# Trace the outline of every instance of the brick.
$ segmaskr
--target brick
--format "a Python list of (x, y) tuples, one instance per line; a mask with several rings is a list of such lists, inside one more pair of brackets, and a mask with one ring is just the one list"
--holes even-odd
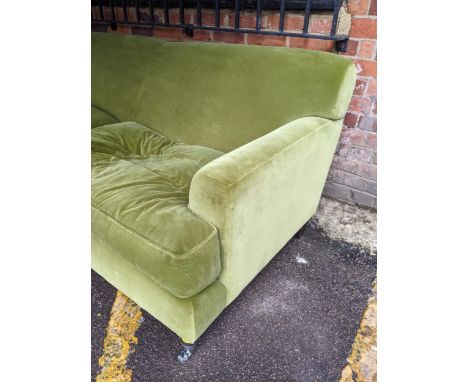
[(352, 20), (350, 32), (350, 36), (356, 38), (373, 39), (377, 39), (377, 23), (376, 19), (364, 18), (352, 18)]
[(335, 183), (347, 186), (351, 188), (353, 193), (356, 189), (357, 190), (369, 193), (372, 195), (377, 195), (377, 181), (373, 180), (366, 179), (360, 176), (344, 171), (337, 169), (332, 168), (329, 173), (327, 178), (327, 182)]
[[(239, 22), (240, 28), (244, 28), (255, 29), (256, 25), (256, 17), (255, 12), (249, 11), (241, 11), (240, 13)], [(222, 21), (225, 22), (227, 21), (227, 26), (234, 28), (235, 26), (235, 16), (234, 12), (229, 12), (231, 11), (226, 10), (224, 14), (221, 10)], [(212, 20), (212, 25), (214, 25), (214, 13), (213, 13), (210, 20)], [(262, 18), (260, 24), (263, 28), (265, 27)], [(205, 25), (205, 19), (203, 19), (203, 25)], [(227, 20), (226, 19), (227, 16)]]
[(348, 155), (350, 150), (350, 146), (345, 144), (339, 144), (336, 151), (336, 155), (343, 157), (349, 156)]
[(214, 31), (213, 34), (213, 41), (240, 44), (244, 44), (244, 34), (242, 33), (232, 32), (228, 32)]
[(376, 97), (370, 97), (371, 101), (372, 101), (371, 104), (371, 114), (376, 115), (377, 115), (377, 101)]
[(350, 143), (349, 134), (350, 128), (343, 126), (341, 135), (340, 136), (339, 143), (345, 145), (349, 145)]
[(359, 40), (354, 40), (350, 39), (349, 38), (346, 52), (341, 53), (342, 55), (349, 56), (356, 56), (357, 54), (359, 42)]
[(131, 32), (133, 35), (148, 36), (153, 36), (154, 34), (153, 29), (152, 27), (142, 26), (131, 26)]
[(100, 15), (99, 8), (97, 7), (93, 7), (91, 8), (92, 14), (92, 18), (99, 20), (100, 19)]
[(124, 21), (124, 15), (123, 8), (119, 7), (114, 7), (115, 20), (116, 19), (118, 21)]
[(360, 116), (359, 118), (358, 125), (359, 129), (360, 129), (371, 132), (376, 132), (377, 130), (377, 120), (375, 117), (367, 116)]
[(348, 111), (352, 112), (365, 114), (369, 114), (371, 108), (371, 104), (370, 99), (356, 96), (353, 96), (350, 103), (348, 110)]
[(376, 209), (377, 207), (377, 200), (376, 196), (366, 193), (357, 191), (353, 191), (353, 201), (358, 205), (362, 207), (367, 207), (372, 209)]
[[(303, 28), (304, 16), (300, 14), (292, 13), (286, 13), (284, 20), (284, 30), (291, 32), (301, 32)], [(279, 30), (279, 13), (275, 12), (276, 13), (267, 17), (265, 28)], [(310, 21), (309, 24), (310, 26)]]
[(354, 189), (362, 190), (367, 192), (367, 191), (369, 187), (369, 182), (365, 179), (356, 175), (349, 173), (344, 173), (343, 178), (343, 184), (349, 186)]
[(189, 37), (185, 35), (184, 39), (186, 40), (203, 41), (212, 41), (211, 32), (207, 30), (193, 30), (194, 35), (192, 36), (194, 37)]
[(367, 83), (367, 79), (359, 79), (359, 77), (356, 81), (356, 82), (353, 94), (356, 95), (360, 96), (364, 95)]
[(232, 10), (228, 9), (221, 9), (220, 12), (220, 25), (223, 27), (234, 27), (235, 21), (235, 14)]
[(373, 133), (367, 133), (366, 142), (367, 147), (373, 150), (376, 150), (377, 148), (377, 135)]
[(366, 96), (372, 97), (373, 96), (375, 97), (377, 94), (377, 79), (369, 79), (368, 84), (368, 86), (366, 92)]
[(248, 44), (257, 45), (280, 46), (285, 46), (287, 41), (287, 37), (285, 36), (271, 36), (267, 35), (251, 34), (247, 34), (247, 42)]
[(335, 183), (331, 182), (327, 182), (324, 188), (323, 195), (327, 196), (327, 197), (350, 203), (354, 203), (353, 194), (349, 187)]
[(359, 46), (358, 55), (360, 58), (371, 59), (375, 59), (375, 55), (376, 41), (374, 40), (361, 40)]
[(334, 168), (343, 170), (360, 176), (367, 179), (372, 180), (377, 180), (377, 167), (373, 164), (368, 164), (342, 157), (336, 156), (333, 158), (332, 167)]
[(316, 15), (312, 15), (310, 19), (310, 24), (309, 30), (311, 33), (324, 34), (329, 34), (331, 30), (332, 22), (332, 16), (328, 15), (320, 14)]
[(360, 162), (354, 162), (356, 163), (356, 167), (355, 174), (367, 179), (372, 180), (376, 180), (377, 178), (377, 167), (373, 164), (367, 164)]
[(377, 0), (371, 0), (371, 1), (369, 9), (369, 15), (376, 16), (377, 16)]
[[(173, 8), (169, 10), (169, 20), (171, 24), (179, 24), (180, 22), (180, 13), (178, 8)], [(185, 16), (185, 11), (184, 14)]]
[(369, 181), (368, 184), (367, 192), (369, 192), (371, 194), (376, 196), (377, 194), (377, 182), (373, 181)]
[(345, 174), (347, 174), (343, 171), (336, 169), (331, 168), (328, 174), (327, 180), (333, 182), (343, 184), (344, 182)]
[(301, 48), (306, 49), (323, 51), (332, 52), (334, 51), (334, 45), (333, 41), (328, 40), (312, 39), (303, 38), (289, 37), (289, 46), (295, 48)]
[(127, 9), (127, 13), (128, 21), (132, 22), (136, 22), (137, 20), (136, 13), (136, 9), (133, 7), (128, 7)]
[(95, 23), (91, 23), (91, 30), (94, 32), (107, 32), (107, 24)]
[(372, 150), (367, 149), (358, 147), (351, 147), (349, 150), (347, 157), (351, 159), (366, 163), (372, 163), (374, 156), (374, 151)]
[(344, 125), (350, 128), (352, 128), (356, 127), (358, 120), (358, 115), (353, 113), (347, 112), (344, 119)]
[(369, 0), (348, 0), (348, 10), (351, 15), (367, 15), (368, 10), (369, 6)]
[(349, 135), (350, 133), (350, 143), (355, 146), (366, 146), (367, 144), (367, 132), (357, 129), (351, 129)]
[[(309, 24), (308, 29), (309, 33), (324, 34), (329, 34), (331, 29), (332, 21), (332, 16), (325, 14), (312, 14), (309, 20)], [(303, 32), (304, 17), (304, 13), (294, 13), (290, 12), (285, 14), (284, 21), (284, 30), (291, 32)], [(278, 12), (268, 12), (263, 26), (263, 28), (271, 30), (278, 30), (280, 17)]]
[(339, 143), (345, 145), (349, 145), (349, 132), (350, 128), (349, 127), (343, 126), (342, 130), (341, 128), (341, 133)]
[(355, 60), (355, 64), (357, 69), (357, 74), (362, 77), (369, 77), (376, 78), (377, 76), (377, 63), (376, 61), (368, 60)]
[(355, 173), (356, 173), (358, 164), (358, 162), (350, 160), (346, 158), (335, 156), (333, 159), (332, 164), (332, 168), (340, 169), (348, 172)]
[(127, 34), (125, 35), (131, 34), (131, 28), (127, 25), (122, 25), (118, 24), (117, 27), (117, 32), (121, 34)]
[(153, 35), (156, 37), (164, 39), (173, 40), (183, 40), (184, 38), (184, 34), (181, 28), (176, 28), (156, 27), (153, 31)]

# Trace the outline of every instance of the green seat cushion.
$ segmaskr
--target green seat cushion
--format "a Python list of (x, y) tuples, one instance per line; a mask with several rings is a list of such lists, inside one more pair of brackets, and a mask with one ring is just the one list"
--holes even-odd
[(188, 195), (192, 177), (201, 167), (220, 156), (222, 152), (205, 147), (172, 142), (155, 131), (135, 122), (126, 122), (96, 127), (92, 131), (92, 233), (113, 248), (115, 255), (121, 257), (155, 282), (178, 297), (184, 298), (192, 296), (213, 282), (220, 273), (220, 258), (218, 233), (214, 226), (192, 212), (188, 207)]
[(95, 128), (95, 127), (109, 124), (113, 124), (119, 122), (115, 117), (104, 111), (94, 106), (91, 106), (91, 128)]

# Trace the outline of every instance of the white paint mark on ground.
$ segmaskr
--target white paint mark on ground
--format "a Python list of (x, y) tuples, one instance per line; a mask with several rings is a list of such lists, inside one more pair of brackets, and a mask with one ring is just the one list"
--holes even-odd
[(304, 258), (300, 256), (296, 256), (296, 259), (297, 263), (302, 264), (307, 264), (309, 263), (308, 260), (307, 260)]

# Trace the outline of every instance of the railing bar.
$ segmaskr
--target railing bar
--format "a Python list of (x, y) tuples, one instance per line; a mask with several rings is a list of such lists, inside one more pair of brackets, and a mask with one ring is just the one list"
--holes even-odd
[(140, 5), (140, 4), (139, 0), (136, 0), (136, 8), (137, 22), (140, 23), (141, 23)]
[(127, 6), (127, 2), (126, 0), (122, 0), (123, 12), (124, 18), (124, 22), (127, 23), (128, 23), (128, 19)]
[(113, 23), (115, 23), (116, 19), (115, 21), (115, 16), (114, 1), (112, 0), (110, 0), (111, 14), (111, 18)]
[(260, 29), (261, 23), (260, 25), (261, 19), (262, 4), (261, 1), (263, 0), (257, 0), (256, 18), (256, 30), (259, 31)]
[(331, 36), (335, 36), (337, 28), (338, 18), (342, 0), (335, 0), (333, 17), (332, 22), (331, 32)]
[[(233, 32), (248, 33), (265, 35), (280, 36), (300, 37), (310, 39), (314, 39), (336, 41), (341, 41), (345, 40), (349, 38), (349, 36), (336, 34), (337, 35), (333, 36), (326, 34), (307, 34), (291, 32), (283, 32), (277, 31), (261, 30), (257, 31), (256, 29), (248, 28), (240, 28), (239, 30), (235, 30), (231, 27), (221, 27), (217, 28), (213, 26), (201, 26), (193, 25), (192, 28), (199, 30), (208, 30), (228, 32)], [(155, 25), (163, 27), (176, 28), (187, 28), (179, 24), (171, 24), (155, 23)], [(132, 25), (144, 25), (146, 24), (134, 22), (129, 21), (129, 22), (125, 24)], [(109, 24), (109, 21), (102, 21), (96, 20), (93, 22), (100, 24)], [(117, 21), (116, 24), (121, 25), (125, 23)]]
[(165, 20), (165, 24), (169, 24), (169, 13), (168, 0), (164, 0), (164, 10)]
[(309, 23), (311, 10), (312, 0), (307, 0), (306, 3), (305, 11), (304, 16), (303, 33), (306, 34), (308, 33)]
[(201, 1), (199, 0), (197, 0), (197, 25), (200, 26), (202, 25), (202, 16), (201, 5)]
[(220, 0), (215, 0), (215, 24), (218, 29), (220, 26)]
[(153, 25), (155, 22), (154, 13), (154, 9), (153, 0), (149, 0), (150, 4), (150, 16), (151, 24)]
[(240, 27), (240, 0), (235, 0), (235, 29), (239, 29)]
[(104, 20), (104, 18), (103, 5), (102, 0), (99, 0), (99, 8), (100, 16), (101, 20)]
[(179, 21), (181, 25), (184, 25), (185, 23), (184, 11), (184, 7), (183, 0), (179, 0)]
[(284, 30), (284, 24), (285, 12), (285, 8), (286, 0), (281, 0), (280, 11), (280, 15), (279, 28), (280, 32), (283, 32)]

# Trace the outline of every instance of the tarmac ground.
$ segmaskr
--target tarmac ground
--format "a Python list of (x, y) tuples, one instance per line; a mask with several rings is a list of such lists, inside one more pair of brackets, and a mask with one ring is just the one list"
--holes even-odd
[[(180, 349), (179, 337), (141, 309), (142, 316), (129, 338), (130, 350), (119, 360), (123, 362), (116, 370), (122, 374), (119, 381), (149, 382), (192, 381), (300, 381), (337, 382), (352, 350), (353, 343), (369, 298), (372, 294), (372, 284), (376, 277), (377, 258), (361, 247), (331, 238), (311, 220), (304, 228), (301, 233), (292, 238), (280, 252), (213, 323), (197, 342), (197, 347), (187, 364), (180, 364), (175, 360)], [(109, 325), (118, 323), (119, 317), (114, 317), (116, 298), (126, 298), (96, 273), (92, 271), (92, 349), (91, 378), (100, 382), (115, 380), (106, 378), (98, 361), (105, 352), (105, 340)], [(112, 352), (107, 360), (107, 364), (115, 361)], [(134, 307), (129, 308), (140, 311), (139, 307), (128, 301)]]

